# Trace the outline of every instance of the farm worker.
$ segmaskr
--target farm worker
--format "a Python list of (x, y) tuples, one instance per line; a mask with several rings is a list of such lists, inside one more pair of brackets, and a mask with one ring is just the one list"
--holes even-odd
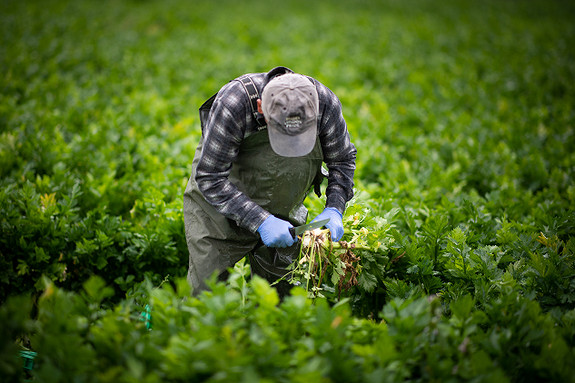
[[(227, 278), (227, 269), (247, 255), (253, 272), (272, 282), (285, 275), (287, 267), (299, 252), (298, 242), (289, 232), (290, 227), (307, 223), (307, 210), (302, 203), (313, 186), (318, 194), (322, 177), (322, 162), (328, 167), (325, 209), (315, 220), (330, 218), (326, 227), (330, 229), (332, 240), (338, 241), (344, 233), (342, 218), (346, 204), (353, 195), (353, 177), (355, 168), (356, 150), (351, 141), (343, 115), (340, 101), (332, 91), (314, 78), (295, 73), (286, 67), (277, 67), (266, 73), (254, 73), (242, 76), (226, 84), (200, 108), (202, 135), (192, 163), (192, 173), (184, 193), (184, 214), (186, 238), (189, 251), (188, 280), (195, 294), (207, 288), (205, 282), (216, 271), (221, 279)], [(276, 286), (281, 296), (285, 295), (291, 286), (284, 281)]]

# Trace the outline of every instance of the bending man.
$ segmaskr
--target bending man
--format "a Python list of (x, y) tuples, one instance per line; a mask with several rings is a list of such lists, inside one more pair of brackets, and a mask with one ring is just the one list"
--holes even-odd
[[(266, 73), (254, 73), (242, 76), (226, 84), (200, 108), (202, 135), (193, 160), (192, 173), (184, 194), (184, 213), (187, 245), (190, 252), (188, 278), (195, 295), (206, 288), (206, 280), (216, 271), (223, 280), (227, 274), (226, 270), (248, 254), (252, 272), (272, 282), (284, 275), (287, 268), (299, 251), (298, 243), (289, 232), (290, 227), (307, 223), (307, 210), (302, 203), (313, 186), (318, 193), (322, 177), (322, 162), (328, 167), (325, 210), (314, 220), (329, 218), (328, 228), (334, 241), (340, 240), (344, 232), (342, 218), (346, 204), (353, 195), (353, 176), (355, 168), (356, 148), (351, 142), (339, 100), (333, 92), (314, 78), (295, 73), (284, 67), (277, 67)], [(284, 283), (277, 286), (281, 295), (285, 295), (290, 287)]]

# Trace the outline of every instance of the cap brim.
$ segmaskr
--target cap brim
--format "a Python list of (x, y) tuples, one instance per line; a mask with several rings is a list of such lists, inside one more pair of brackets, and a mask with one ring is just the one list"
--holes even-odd
[(268, 122), (268, 132), (270, 144), (274, 152), (279, 155), (285, 157), (300, 157), (309, 154), (313, 149), (315, 145), (317, 136), (317, 120), (315, 119), (309, 121), (310, 127), (304, 130), (304, 132), (298, 135), (288, 135), (280, 132), (274, 125), (272, 121)]

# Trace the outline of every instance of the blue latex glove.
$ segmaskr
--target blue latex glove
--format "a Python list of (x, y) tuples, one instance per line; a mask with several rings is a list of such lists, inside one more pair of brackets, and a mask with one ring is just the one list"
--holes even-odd
[(259, 227), (257, 230), (265, 246), (270, 247), (289, 247), (295, 243), (295, 238), (291, 234), (288, 229), (294, 226), (285, 220), (279, 219), (272, 215), (270, 215)]
[(329, 218), (330, 220), (325, 226), (330, 230), (331, 234), (331, 239), (335, 242), (340, 240), (344, 234), (344, 230), (342, 220), (342, 215), (337, 209), (328, 207), (329, 208), (325, 208), (323, 212), (315, 218), (312, 222), (315, 221)]

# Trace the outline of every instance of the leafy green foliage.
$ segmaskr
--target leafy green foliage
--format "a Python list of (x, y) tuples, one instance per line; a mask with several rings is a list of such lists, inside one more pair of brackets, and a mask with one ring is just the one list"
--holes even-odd
[[(0, 374), (18, 382), (21, 369), (17, 349), (38, 351), (33, 374), (38, 381), (258, 381), (572, 381), (575, 316), (575, 170), (573, 118), (575, 71), (573, 4), (562, 1), (511, 2), (447, 0), (312, 2), (300, 0), (273, 1), (265, 7), (251, 2), (118, 1), (86, 2), (51, 0), (0, 3)], [(339, 96), (353, 141), (357, 145), (356, 194), (345, 215), (346, 243), (355, 243), (357, 284), (340, 290), (341, 266), (319, 285), (325, 298), (310, 301), (300, 288), (282, 302), (264, 281), (250, 278), (249, 265), (239, 263), (226, 284), (214, 283), (212, 292), (191, 299), (185, 280), (188, 254), (184, 236), (181, 196), (191, 170), (191, 160), (200, 136), (197, 108), (229, 79), (246, 72), (267, 71), (278, 64), (318, 78)], [(326, 200), (310, 196), (306, 202), (312, 216), (320, 212)], [(151, 311), (151, 332), (141, 318), (147, 304)]]
[[(574, 311), (563, 314), (544, 313), (536, 301), (524, 297), (511, 289), (479, 311), (471, 295), (464, 295), (450, 303), (451, 315), (446, 315), (439, 298), (426, 296), (421, 292), (390, 300), (381, 312), (384, 322), (354, 317), (346, 300), (332, 306), (322, 299), (309, 300), (305, 290), (297, 288), (281, 302), (275, 289), (260, 277), (249, 279), (249, 268), (241, 261), (232, 272), (228, 283), (212, 282), (210, 291), (192, 299), (186, 280), (177, 280), (154, 287), (148, 282), (140, 285), (137, 291), (112, 309), (101, 309), (101, 301), (114, 292), (98, 277), (90, 278), (79, 293), (67, 292), (49, 282), (38, 302), (38, 317), (32, 321), (24, 319), (29, 312), (18, 305), (32, 300), (11, 297), (0, 313), (3, 318), (21, 318), (25, 327), (34, 330), (32, 341), (37, 352), (32, 378), (41, 381), (59, 381), (73, 379), (85, 381), (197, 381), (292, 381), (317, 380), (363, 382), (416, 380), (420, 381), (439, 380), (521, 381), (534, 380), (568, 381), (574, 372), (572, 364)], [(19, 359), (3, 359), (2, 369), (6, 376), (18, 376)], [(146, 304), (150, 306), (152, 329), (148, 328), (139, 316)], [(2, 346), (12, 347), (4, 337)], [(556, 326), (557, 318), (565, 325)]]

